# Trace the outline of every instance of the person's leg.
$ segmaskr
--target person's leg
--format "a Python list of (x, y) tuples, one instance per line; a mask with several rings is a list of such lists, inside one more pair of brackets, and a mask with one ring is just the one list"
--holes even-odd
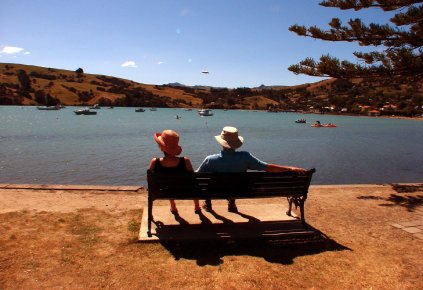
[(206, 199), (203, 205), (202, 204), (203, 209), (209, 212), (212, 211), (212, 204), (210, 199)]
[(173, 214), (177, 214), (178, 212), (177, 208), (176, 207), (175, 201), (172, 199), (168, 201), (170, 202), (170, 206), (171, 207), (170, 210), (172, 213)]
[(195, 209), (195, 213), (198, 214), (201, 212), (201, 208), (199, 204), (199, 200), (194, 200)]
[(238, 211), (237, 208), (236, 204), (235, 199), (228, 199), (228, 211), (231, 212), (236, 212)]

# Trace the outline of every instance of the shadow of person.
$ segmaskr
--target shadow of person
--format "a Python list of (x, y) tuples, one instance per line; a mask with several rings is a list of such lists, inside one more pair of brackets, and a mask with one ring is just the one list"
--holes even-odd
[(237, 214), (244, 218), (248, 220), (248, 222), (253, 223), (259, 223), (260, 221), (260, 220), (250, 215), (248, 215), (244, 213), (238, 211), (238, 212), (235, 213)]
[(178, 214), (180, 213), (175, 213), (177, 214), (174, 214), (175, 219), (180, 225), (185, 226), (189, 225), (189, 223)]
[(225, 223), (227, 224), (231, 224), (235, 223), (231, 220), (217, 213), (213, 210), (209, 211), (209, 213), (214, 216), (214, 218), (218, 219), (216, 220), (221, 220), (225, 225)]
[(162, 246), (166, 248), (173, 256), (175, 260), (185, 259), (192, 260), (196, 260), (197, 266), (207, 266), (205, 265), (216, 266), (220, 265), (223, 263), (221, 251), (221, 243), (216, 241), (196, 241), (198, 242), (190, 241), (161, 241)]
[[(183, 218), (178, 214), (180, 213), (174, 213), (173, 215), (175, 219), (181, 226), (186, 226), (190, 224)], [(165, 226), (163, 222), (161, 220), (157, 220), (153, 219), (152, 221), (156, 226), (156, 227), (160, 229), (164, 227)]]
[(203, 211), (202, 213), (201, 211), (197, 214), (201, 222), (201, 224), (205, 224), (210, 225), (212, 224), (211, 220), (206, 217), (203, 213)]

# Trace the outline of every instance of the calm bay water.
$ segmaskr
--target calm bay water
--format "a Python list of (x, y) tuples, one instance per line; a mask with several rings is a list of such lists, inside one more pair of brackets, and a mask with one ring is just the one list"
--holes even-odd
[[(82, 184), (117, 185), (145, 185), (146, 170), (152, 157), (162, 155), (151, 135), (168, 128), (179, 132), (184, 155), (189, 156), (196, 169), (207, 154), (219, 152), (220, 148), (213, 136), (219, 134), (223, 126), (230, 125), (237, 127), (246, 141), (241, 149), (249, 151), (264, 161), (307, 168), (315, 167), (317, 171), (313, 178), (312, 184), (390, 183), (395, 182), (423, 182), (423, 121), (323, 115), (214, 110), (214, 117), (199, 117), (196, 110), (188, 111), (181, 109), (161, 109), (136, 113), (133, 108), (99, 109), (97, 116), (76, 116), (72, 111), (76, 108), (70, 107), (57, 111), (40, 111), (33, 107), (18, 107), (0, 106), (0, 183)], [(336, 123), (338, 128), (313, 128), (309, 125), (317, 120), (326, 123)], [(296, 124), (295, 119), (306, 118), (308, 124)], [(177, 121), (176, 115), (183, 117)]]

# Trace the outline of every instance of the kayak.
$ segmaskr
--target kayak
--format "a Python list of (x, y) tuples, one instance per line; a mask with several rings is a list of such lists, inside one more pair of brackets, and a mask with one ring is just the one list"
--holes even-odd
[(318, 128), (321, 127), (332, 128), (337, 127), (335, 124), (314, 124), (310, 126), (313, 127)]

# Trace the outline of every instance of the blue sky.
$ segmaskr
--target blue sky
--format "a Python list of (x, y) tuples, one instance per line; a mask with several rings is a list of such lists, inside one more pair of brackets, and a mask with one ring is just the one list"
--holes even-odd
[[(287, 68), (307, 57), (319, 58), (323, 54), (329, 54), (356, 62), (351, 52), (363, 49), (352, 43), (333, 43), (298, 36), (288, 30), (289, 25), (297, 24), (327, 28), (327, 23), (334, 17), (339, 17), (345, 23), (351, 18), (361, 18), (365, 23), (374, 22), (385, 23), (390, 16), (378, 9), (370, 9), (357, 12), (321, 7), (316, 0), (159, 0), (152, 1), (134, 0), (109, 1), (105, 0), (74, 0), (70, 1), (48, 0), (1, 0), (0, 21), (0, 63), (18, 63), (73, 70), (82, 67), (86, 73), (110, 75), (149, 84), (162, 84), (177, 82), (189, 85), (207, 85), (219, 87), (253, 87), (263, 85), (293, 85), (319, 81), (320, 78), (292, 74)], [(201, 70), (208, 70), (210, 74), (202, 74)]]

